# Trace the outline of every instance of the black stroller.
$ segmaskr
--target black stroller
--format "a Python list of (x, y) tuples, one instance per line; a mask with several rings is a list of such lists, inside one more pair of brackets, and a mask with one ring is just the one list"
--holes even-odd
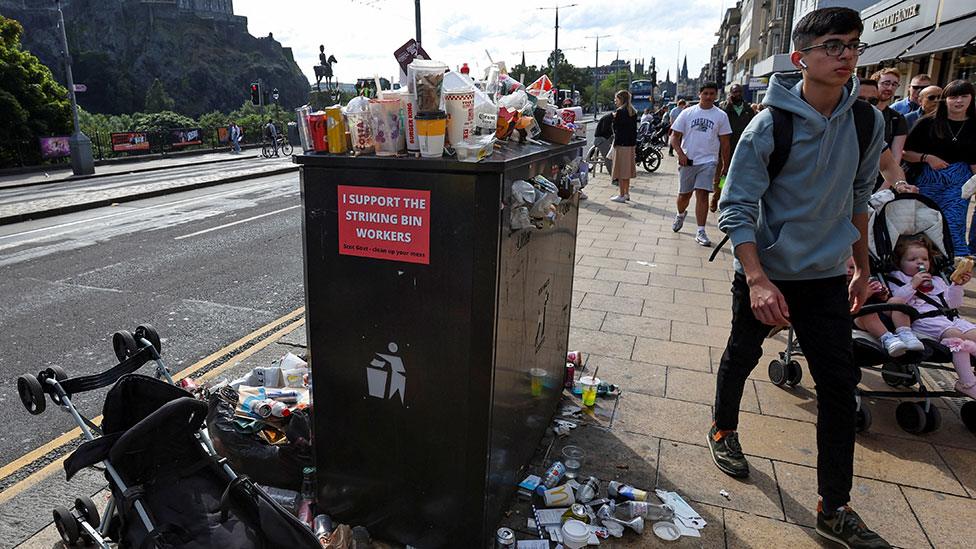
[[(896, 408), (896, 421), (904, 431), (914, 434), (933, 433), (941, 427), (941, 413), (931, 400), (940, 397), (965, 397), (957, 391), (930, 391), (921, 375), (922, 369), (951, 371), (952, 352), (935, 339), (920, 337), (925, 347), (923, 352), (908, 352), (897, 358), (889, 356), (879, 341), (868, 333), (855, 328), (853, 332), (854, 363), (861, 369), (879, 372), (885, 383), (893, 389), (884, 391), (860, 390), (858, 396), (858, 432), (867, 431), (871, 424), (870, 409), (861, 405), (861, 397), (880, 397), (904, 399)], [(947, 278), (954, 268), (952, 241), (947, 223), (937, 205), (927, 197), (915, 194), (900, 194), (893, 199), (882, 204), (873, 212), (869, 225), (869, 248), (872, 273), (889, 288), (896, 282), (885, 275), (894, 269), (893, 250), (900, 236), (925, 235), (943, 255), (933, 261), (932, 274)], [(792, 387), (800, 381), (802, 374), (799, 363), (792, 358), (802, 355), (790, 327), (785, 351), (768, 365), (768, 377), (775, 385)], [(903, 304), (877, 304), (864, 306), (857, 316), (896, 310), (905, 313), (914, 321), (918, 316), (917, 310)], [(970, 431), (976, 433), (976, 401), (968, 400), (960, 408), (961, 420)]]
[[(102, 463), (112, 494), (102, 518), (90, 498), (78, 497), (73, 508), (55, 507), (52, 518), (66, 546), (82, 540), (109, 549), (109, 540), (128, 548), (200, 548), (221, 547), (260, 548), (283, 547), (321, 547), (313, 533), (245, 476), (238, 476), (214, 451), (203, 425), (209, 406), (175, 385), (158, 352), (160, 340), (152, 326), (142, 325), (133, 334), (119, 331), (112, 339), (120, 364), (100, 374), (69, 378), (60, 367), (52, 366), (34, 376), (29, 374), (18, 377), (18, 393), (29, 413), (42, 414), (46, 407), (45, 395), (73, 416), (87, 440), (69, 456), (64, 465), (68, 479), (83, 468)], [(103, 406), (103, 420), (100, 428), (79, 412), (71, 402), (72, 395), (112, 385)], [(152, 359), (156, 364), (156, 378), (133, 373)]]

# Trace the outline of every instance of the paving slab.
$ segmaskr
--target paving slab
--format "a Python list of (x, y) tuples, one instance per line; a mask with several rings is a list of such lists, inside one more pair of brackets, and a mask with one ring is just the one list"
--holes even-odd
[[(715, 375), (711, 373), (670, 366), (667, 370), (667, 385), (666, 398), (694, 402), (709, 405), (714, 403), (716, 386)], [(759, 413), (759, 405), (753, 382), (747, 382), (744, 391), (740, 409), (744, 411)]]
[(643, 299), (639, 298), (628, 298), (624, 297), (603, 295), (594, 293), (588, 293), (580, 305), (583, 308), (600, 310), (604, 311), (635, 315), (640, 315), (643, 308)]
[(910, 488), (904, 488), (905, 495), (913, 511), (933, 546), (942, 549), (960, 549), (973, 547), (973, 541), (976, 537), (976, 500), (948, 495), (932, 491)]
[(937, 446), (936, 448), (939, 453), (957, 479), (962, 483), (970, 497), (976, 497), (976, 452), (970, 450)]
[(670, 440), (703, 446), (706, 444), (707, 431), (712, 421), (712, 414), (710, 406), (635, 393), (624, 393), (621, 397), (614, 429), (634, 433), (644, 434)]
[[(899, 547), (910, 548), (929, 548), (929, 543), (921, 526), (915, 518), (909, 505), (898, 485), (855, 476), (851, 493), (851, 505), (866, 522), (889, 542)], [(783, 499), (787, 521), (811, 528), (816, 527), (817, 487), (817, 474), (814, 468), (774, 461), (776, 476)]]
[(626, 334), (656, 339), (669, 340), (671, 333), (671, 322), (667, 320), (611, 312), (606, 314), (602, 329), (604, 332)]
[(627, 359), (631, 358), (635, 337), (627, 335), (611, 334), (599, 331), (572, 327), (570, 329), (569, 344), (570, 348), (581, 350), (588, 353)]
[(660, 397), (664, 397), (667, 374), (667, 367), (624, 359), (594, 355), (589, 355), (586, 365), (587, 371), (592, 372), (599, 368), (598, 377), (610, 383), (618, 385), (623, 390), (629, 393), (638, 393)]
[(782, 521), (730, 510), (725, 510), (725, 520), (727, 549), (734, 549), (788, 547), (792, 549), (809, 549), (836, 546), (822, 540), (813, 529), (800, 526)]
[(641, 337), (637, 337), (632, 358), (639, 361), (668, 366), (674, 366), (705, 371), (711, 371), (710, 362), (707, 347), (684, 343)]

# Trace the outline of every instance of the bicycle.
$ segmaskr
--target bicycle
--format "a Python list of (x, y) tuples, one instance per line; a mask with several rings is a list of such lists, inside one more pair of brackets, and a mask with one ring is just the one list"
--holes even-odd
[(293, 153), (293, 146), (287, 141), (283, 135), (280, 135), (275, 138), (274, 142), (265, 142), (262, 148), (262, 156), (266, 158), (271, 158), (278, 155), (278, 152), (285, 156), (291, 156)]

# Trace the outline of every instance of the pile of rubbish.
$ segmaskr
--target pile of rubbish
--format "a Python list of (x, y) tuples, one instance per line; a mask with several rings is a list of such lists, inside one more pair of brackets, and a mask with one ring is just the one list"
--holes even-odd
[(371, 154), (388, 157), (420, 156), (427, 158), (441, 158), (446, 154), (464, 162), (477, 162), (491, 155), (496, 147), (505, 142), (544, 144), (536, 139), (564, 145), (574, 137), (585, 138), (581, 107), (556, 108), (554, 85), (545, 74), (527, 86), (508, 75), (504, 63), (494, 63), (487, 69), (484, 80), (475, 80), (467, 73), (450, 70), (446, 63), (418, 58), (406, 65), (405, 86), (392, 90), (381, 90), (380, 79), (376, 78), (376, 97), (356, 96), (344, 106), (339, 104), (314, 112), (309, 105), (297, 109), (298, 129), (303, 148), (306, 152), (361, 155)]

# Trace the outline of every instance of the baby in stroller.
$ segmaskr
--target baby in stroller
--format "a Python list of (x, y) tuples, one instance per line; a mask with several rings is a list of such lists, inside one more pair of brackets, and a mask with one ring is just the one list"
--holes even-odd
[[(905, 313), (898, 311), (868, 314), (856, 317), (853, 322), (857, 328), (865, 331), (880, 341), (889, 356), (895, 358), (902, 356), (909, 351), (920, 352), (925, 350), (924, 345), (913, 332), (911, 326), (911, 320)], [(876, 278), (872, 277), (869, 283), (871, 294), (866, 304), (889, 303), (907, 303), (905, 298), (892, 296), (887, 287)], [(854, 261), (851, 257), (847, 263), (847, 275), (849, 280), (853, 277)]]
[(958, 316), (954, 309), (962, 305), (964, 287), (972, 278), (972, 274), (963, 267), (952, 274), (950, 283), (931, 273), (934, 256), (937, 252), (931, 241), (924, 235), (899, 237), (893, 252), (896, 269), (887, 275), (895, 287), (892, 293), (892, 299), (902, 300), (921, 314), (912, 324), (911, 329), (919, 334), (938, 340), (952, 351), (953, 365), (958, 377), (955, 390), (976, 399), (976, 377), (970, 357), (976, 356), (976, 324)]

